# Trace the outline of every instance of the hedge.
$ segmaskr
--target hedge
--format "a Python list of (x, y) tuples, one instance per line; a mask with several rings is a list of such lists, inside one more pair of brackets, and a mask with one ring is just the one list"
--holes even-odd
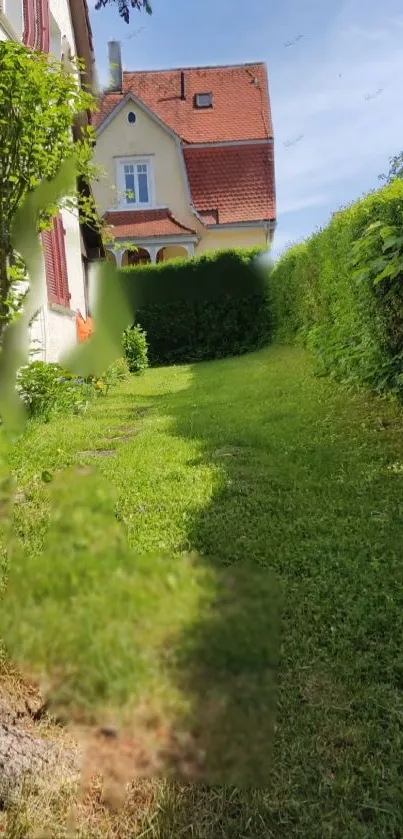
[(269, 341), (270, 322), (268, 303), (268, 269), (259, 268), (256, 260), (262, 249), (235, 250), (207, 253), (193, 259), (178, 259), (157, 264), (121, 269), (120, 278), (132, 307), (133, 321), (146, 332), (150, 365), (160, 365), (191, 362), (241, 354), (260, 347)]
[(270, 278), (270, 301), (273, 323), (273, 338), (283, 343), (302, 343), (314, 353), (318, 362), (318, 372), (333, 375), (337, 380), (365, 385), (380, 392), (390, 390), (403, 396), (403, 181), (396, 180), (390, 184), (369, 194), (334, 215), (328, 225), (301, 244), (291, 247), (274, 266)]

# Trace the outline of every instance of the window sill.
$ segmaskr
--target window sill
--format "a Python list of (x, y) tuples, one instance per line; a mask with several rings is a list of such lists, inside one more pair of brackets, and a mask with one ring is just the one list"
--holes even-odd
[(60, 304), (48, 302), (48, 308), (49, 310), (75, 319), (77, 315), (77, 312), (73, 310), (69, 307), (64, 306)]
[(146, 211), (151, 210), (156, 208), (153, 205), (149, 204), (136, 205), (134, 204), (125, 204), (118, 207), (119, 211)]
[(115, 205), (108, 208), (105, 212), (110, 213), (119, 213), (123, 211), (142, 211), (161, 210), (165, 210), (169, 209), (168, 205), (164, 204), (150, 204), (148, 205), (131, 206), (129, 205)]

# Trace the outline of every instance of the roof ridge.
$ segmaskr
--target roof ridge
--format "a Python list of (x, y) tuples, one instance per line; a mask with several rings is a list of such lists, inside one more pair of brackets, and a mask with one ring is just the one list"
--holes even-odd
[(202, 65), (180, 66), (157, 69), (129, 70), (123, 70), (123, 75), (144, 74), (152, 74), (172, 72), (178, 71), (209, 70), (244, 69), (242, 68), (261, 66), (265, 67), (267, 62), (259, 60), (260, 61), (254, 61), (232, 64)]

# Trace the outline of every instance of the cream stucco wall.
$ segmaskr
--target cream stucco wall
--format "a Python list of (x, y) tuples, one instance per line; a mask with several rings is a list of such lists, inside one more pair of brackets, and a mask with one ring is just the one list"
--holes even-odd
[[(133, 101), (128, 101), (98, 134), (95, 150), (95, 161), (103, 167), (106, 176), (99, 181), (93, 184), (93, 193), (100, 212), (103, 214), (107, 211), (119, 208), (119, 198), (116, 163), (119, 158), (135, 156), (151, 157), (155, 189), (155, 207), (168, 207), (179, 220), (196, 231), (201, 240), (195, 247), (196, 254), (211, 250), (234, 248), (265, 247), (267, 243), (266, 232), (262, 227), (252, 227), (217, 230), (206, 230), (192, 211), (190, 206), (186, 175), (181, 164), (181, 154), (175, 139), (145, 111)], [(129, 123), (127, 117), (130, 110), (136, 114), (136, 123)]]
[[(106, 177), (93, 184), (94, 197), (102, 214), (111, 209), (116, 209), (119, 199), (116, 180), (116, 160), (121, 157), (138, 156), (151, 157), (155, 183), (155, 206), (168, 207), (179, 220), (193, 229), (201, 230), (201, 226), (190, 209), (186, 184), (180, 161), (180, 155), (175, 139), (148, 114), (133, 102), (126, 104), (110, 123), (102, 130), (97, 138), (95, 150), (95, 161), (105, 169)], [(128, 123), (127, 116), (131, 110), (136, 114), (135, 124)]]
[(159, 254), (161, 261), (167, 261), (173, 259), (182, 258), (188, 258), (189, 254), (186, 248), (182, 246), (169, 245), (161, 248)]
[(265, 229), (257, 227), (249, 227), (245, 228), (239, 228), (216, 230), (208, 230), (197, 246), (195, 252), (198, 254), (211, 250), (215, 250), (236, 248), (265, 247), (267, 243)]

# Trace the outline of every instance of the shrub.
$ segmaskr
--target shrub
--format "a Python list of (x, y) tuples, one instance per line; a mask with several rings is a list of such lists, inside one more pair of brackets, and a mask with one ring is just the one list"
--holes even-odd
[(289, 249), (273, 268), (270, 280), (270, 300), (273, 318), (273, 335), (281, 342), (303, 342), (314, 354), (318, 362), (318, 372), (332, 375), (340, 381), (365, 385), (379, 392), (388, 390), (403, 396), (403, 182), (398, 180), (377, 191), (373, 192), (334, 215), (327, 227), (317, 232), (302, 244)]
[(123, 338), (123, 344), (129, 372), (139, 374), (145, 370), (148, 366), (148, 350), (146, 334), (140, 326), (134, 326), (124, 331)]
[(85, 410), (90, 401), (101, 395), (105, 395), (111, 387), (129, 375), (128, 367), (126, 360), (122, 358), (114, 362), (100, 378), (89, 376), (85, 378), (75, 376), (62, 368), (59, 364), (36, 361), (22, 367), (19, 371), (17, 379), (17, 389), (30, 417), (40, 418), (46, 421), (55, 413), (79, 413)]
[(94, 386), (91, 381), (77, 378), (57, 364), (35, 361), (20, 369), (17, 379), (17, 388), (30, 417), (40, 417), (47, 420), (52, 413), (66, 412), (70, 411), (79, 412), (85, 408), (89, 400), (95, 395)]
[[(255, 261), (262, 249), (224, 251), (204, 254), (196, 258), (123, 269), (120, 276), (138, 324), (146, 331), (151, 365), (182, 363), (240, 354), (259, 348), (269, 341), (270, 322), (267, 295), (267, 271), (258, 270)], [(137, 306), (138, 298), (143, 302)]]
[(118, 382), (126, 379), (129, 377), (130, 373), (126, 358), (122, 357), (113, 362), (101, 377), (107, 387), (107, 388), (115, 386)]

